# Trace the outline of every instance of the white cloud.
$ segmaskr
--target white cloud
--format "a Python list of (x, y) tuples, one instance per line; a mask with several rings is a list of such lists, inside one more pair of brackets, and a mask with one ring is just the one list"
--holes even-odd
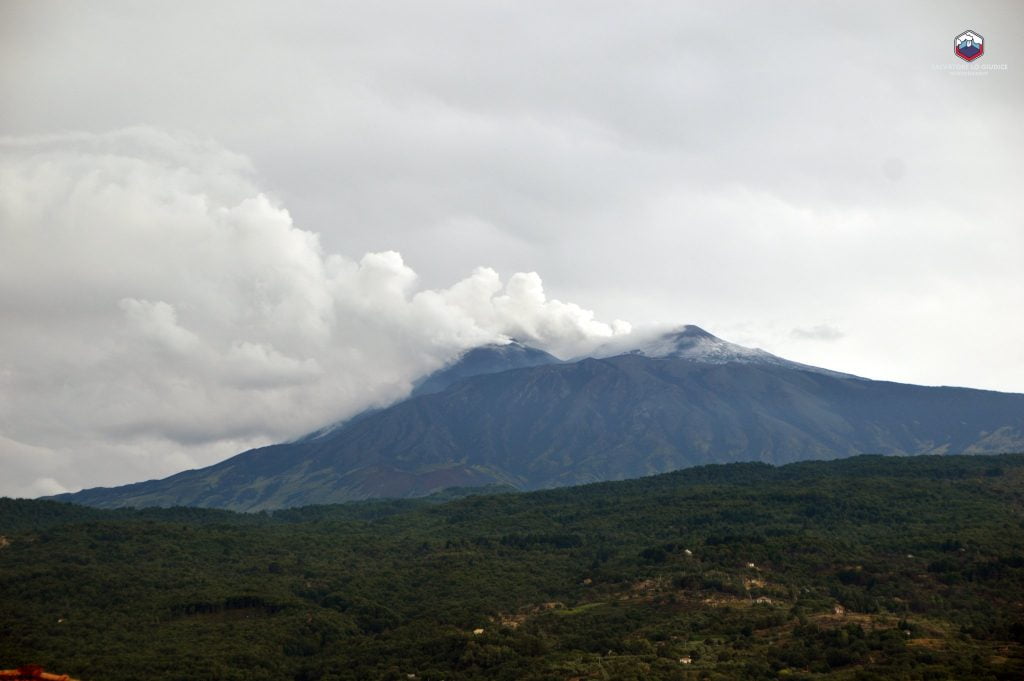
[(819, 324), (809, 327), (797, 327), (792, 330), (791, 334), (794, 338), (806, 340), (825, 341), (834, 341), (843, 338), (845, 334), (838, 328), (829, 324)]
[(123, 311), (130, 327), (141, 337), (152, 339), (159, 346), (175, 354), (188, 356), (193, 349), (199, 346), (200, 341), (196, 335), (178, 325), (174, 308), (166, 302), (160, 301), (154, 303), (147, 301), (140, 301), (133, 298), (123, 298), (118, 305)]
[[(316, 235), (295, 227), (288, 212), (256, 188), (248, 162), (211, 142), (146, 128), (107, 133), (3, 139), (0, 166), (0, 239), (4, 244), (0, 307), (6, 331), (0, 343), (2, 398), (0, 402), (0, 453), (9, 472), (0, 493), (22, 493), (127, 481), (215, 460), (229, 447), (286, 439), (407, 393), (413, 379), (439, 366), (462, 348), (515, 336), (562, 355), (576, 354), (630, 328), (624, 323), (605, 324), (578, 305), (548, 298), (536, 272), (513, 274), (505, 285), (494, 270), (482, 267), (445, 289), (419, 289), (416, 274), (395, 251), (368, 254), (358, 260), (323, 252)], [(125, 466), (141, 445), (151, 452), (144, 460)]]

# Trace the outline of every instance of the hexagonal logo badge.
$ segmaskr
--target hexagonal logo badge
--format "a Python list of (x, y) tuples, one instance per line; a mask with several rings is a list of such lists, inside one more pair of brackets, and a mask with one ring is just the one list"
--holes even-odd
[(984, 53), (984, 40), (981, 35), (971, 30), (967, 30), (958, 35), (954, 40), (954, 54), (967, 62), (971, 62), (981, 57)]

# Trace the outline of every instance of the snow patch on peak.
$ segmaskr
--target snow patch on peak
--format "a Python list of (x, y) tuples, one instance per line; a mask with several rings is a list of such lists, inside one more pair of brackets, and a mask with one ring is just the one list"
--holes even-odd
[(635, 339), (631, 347), (624, 346), (622, 342), (602, 346), (594, 356), (607, 357), (624, 354), (636, 354), (655, 359), (680, 359), (707, 364), (724, 364), (733, 363), (783, 367), (837, 377), (854, 378), (858, 377), (784, 359), (759, 348), (750, 348), (724, 340), (695, 325), (684, 325)]
[(654, 358), (665, 358), (670, 357), (696, 360), (712, 363), (743, 362), (753, 362), (771, 363), (771, 360), (785, 361), (761, 349), (744, 347), (721, 339), (695, 325), (687, 325), (668, 332), (638, 347), (635, 353)]

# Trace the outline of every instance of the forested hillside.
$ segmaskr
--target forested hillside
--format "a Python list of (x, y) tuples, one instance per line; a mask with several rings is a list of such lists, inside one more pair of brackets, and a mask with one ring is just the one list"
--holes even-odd
[(443, 503), (433, 500), (377, 501), (250, 514), (188, 508), (104, 511), (45, 501), (0, 500), (0, 668), (31, 662), (88, 681), (155, 679), (321, 680), (364, 679), (1020, 679), (1024, 672), (1024, 455), (888, 458), (874, 457), (786, 465), (736, 464), (696, 468), (650, 478), (531, 493), (474, 496)]

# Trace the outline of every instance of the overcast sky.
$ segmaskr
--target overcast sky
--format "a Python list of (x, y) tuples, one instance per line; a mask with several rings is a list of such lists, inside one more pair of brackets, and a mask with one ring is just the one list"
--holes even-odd
[[(440, 366), (462, 348), (508, 336), (525, 337), (565, 358), (611, 337), (667, 324), (696, 323), (719, 336), (807, 363), (879, 379), (1024, 392), (1024, 6), (1017, 2), (820, 3), (376, 2), (61, 2), (5, 0), (0, 15), (0, 494), (24, 496), (137, 481), (212, 463), (246, 448), (293, 437), (361, 409), (400, 398), (418, 375)], [(985, 53), (974, 71), (954, 71), (953, 37), (969, 28), (985, 38)]]

